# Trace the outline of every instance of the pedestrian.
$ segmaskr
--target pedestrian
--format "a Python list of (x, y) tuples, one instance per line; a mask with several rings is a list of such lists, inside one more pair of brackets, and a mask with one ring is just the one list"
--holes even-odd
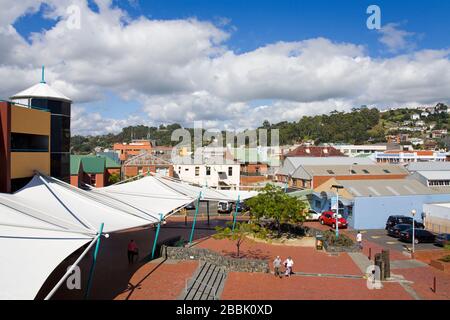
[(138, 249), (137, 245), (134, 240), (131, 240), (128, 244), (128, 260), (129, 264), (135, 263), (134, 262), (134, 256), (137, 255), (138, 255)]
[(281, 279), (281, 271), (280, 273), (281, 263), (282, 263), (281, 260), (280, 256), (277, 256), (275, 260), (273, 262), (274, 269), (274, 273), (276, 277), (280, 277)]
[(356, 236), (356, 240), (361, 251), (363, 249), (362, 240), (362, 235), (361, 231), (358, 231), (357, 235)]
[(285, 276), (286, 276), (290, 277), (293, 273), (293, 267), (294, 263), (291, 257), (289, 256), (284, 262), (285, 268), (286, 268), (285, 272)]

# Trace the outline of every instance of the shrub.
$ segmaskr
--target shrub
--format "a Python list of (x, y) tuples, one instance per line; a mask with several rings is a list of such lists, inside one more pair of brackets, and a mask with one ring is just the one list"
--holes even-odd
[(336, 236), (334, 231), (328, 230), (323, 233), (324, 239), (330, 246), (345, 247), (350, 247), (354, 245), (354, 241), (350, 238), (344, 234), (340, 233), (338, 238), (336, 240)]

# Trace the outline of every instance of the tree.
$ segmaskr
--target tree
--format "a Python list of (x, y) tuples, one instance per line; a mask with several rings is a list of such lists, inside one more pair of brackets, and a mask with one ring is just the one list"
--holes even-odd
[(217, 233), (213, 235), (213, 238), (218, 239), (227, 239), (235, 242), (237, 250), (237, 257), (241, 256), (240, 255), (240, 248), (242, 244), (245, 240), (248, 235), (259, 235), (259, 237), (263, 237), (263, 233), (259, 232), (261, 230), (259, 226), (252, 224), (254, 223), (241, 222), (243, 223), (236, 222), (235, 227), (233, 232), (232, 227), (233, 222), (228, 222), (226, 227), (222, 227), (218, 226), (215, 228)]
[(120, 181), (120, 175), (117, 173), (113, 173), (109, 176), (108, 180), (110, 184), (114, 184)]
[(278, 231), (278, 235), (281, 236), (281, 223), (290, 223), (295, 224), (303, 222), (305, 219), (304, 209), (306, 204), (294, 197), (288, 196), (281, 187), (278, 187), (272, 184), (268, 184), (264, 188), (257, 196), (246, 201), (248, 206), (250, 207), (251, 214), (258, 220), (261, 218), (267, 218), (273, 220)]

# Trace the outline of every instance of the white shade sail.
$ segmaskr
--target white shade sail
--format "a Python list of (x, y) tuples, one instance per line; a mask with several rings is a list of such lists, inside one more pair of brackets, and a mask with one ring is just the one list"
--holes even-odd
[(194, 201), (195, 197), (191, 197), (180, 193), (160, 183), (155, 177), (148, 176), (138, 180), (102, 188), (93, 188), (90, 193), (103, 198), (107, 201), (129, 203), (133, 206), (151, 215), (157, 219), (159, 219), (160, 215), (166, 216)]

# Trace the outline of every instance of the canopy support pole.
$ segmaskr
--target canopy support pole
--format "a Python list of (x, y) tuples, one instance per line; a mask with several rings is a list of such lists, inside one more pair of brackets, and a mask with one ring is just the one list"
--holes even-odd
[(49, 300), (59, 288), (66, 279), (73, 271), (75, 268), (84, 257), (98, 240), (100, 236), (101, 235), (97, 235), (91, 242), (89, 245), (83, 252), (70, 268), (69, 268), (61, 279), (44, 299), (45, 300)]
[(240, 195), (238, 195), (238, 198), (236, 203), (234, 217), (233, 216), (233, 221), (232, 232), (234, 232), (236, 221), (238, 209), (238, 206), (240, 202)]
[(157, 228), (154, 241), (152, 250), (151, 259), (154, 259), (155, 249), (156, 251), (156, 246), (160, 230), (161, 224), (163, 219), (163, 215), (161, 213), (160, 215), (160, 220), (157, 226)]
[(210, 206), (210, 201), (207, 201), (207, 223), (209, 227), (210, 223), (210, 211), (209, 204)]
[(200, 190), (200, 192), (197, 201), (197, 203), (194, 217), (192, 227), (189, 241), (189, 245), (193, 244), (192, 243), (194, 232), (196, 221), (200, 205), (200, 201), (202, 193)]
[(89, 298), (90, 292), (92, 285), (93, 277), (97, 259), (97, 257), (99, 249), (101, 237), (103, 231), (104, 223), (101, 223), (99, 231), (99, 237), (97, 242), (96, 245), (93, 257), (93, 259), (89, 275), (87, 288), (85, 296), (86, 301)]

